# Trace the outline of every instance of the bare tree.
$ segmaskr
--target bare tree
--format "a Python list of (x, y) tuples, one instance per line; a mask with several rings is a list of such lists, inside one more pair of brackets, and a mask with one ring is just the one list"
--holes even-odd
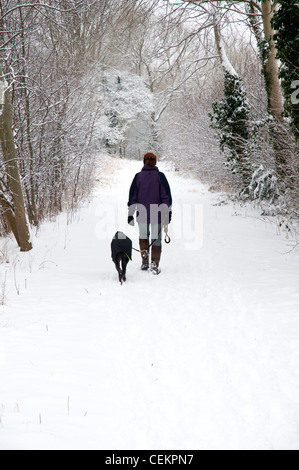
[[(0, 180), (0, 199), (3, 215), (6, 219), (7, 225), (14, 235), (21, 251), (29, 251), (33, 248), (30, 240), (30, 236), (26, 218), (25, 207), (20, 175), (17, 159), (13, 127), (13, 109), (10, 86), (4, 75), (0, 59), (0, 86), (1, 90), (0, 113), (0, 138), (4, 164), (2, 168), (5, 172), (2, 171), (2, 176)], [(3, 5), (0, 1), (0, 38), (3, 39)]]
[[(36, 225), (47, 216), (55, 214), (66, 204), (71, 206), (92, 187), (92, 169), (93, 161), (89, 150), (96, 109), (92, 83), (91, 72), (100, 61), (105, 60), (107, 37), (111, 35), (110, 25), (116, 13), (113, 9), (117, 5), (117, 0), (99, 2), (92, 0), (56, 0), (52, 1), (0, 0), (0, 37), (1, 87), (3, 99), (3, 111), (1, 115), (1, 124), (5, 118), (11, 128), (10, 139), (13, 144), (15, 154), (8, 156), (4, 154), (8, 152), (7, 145), (3, 147), (3, 155), (1, 186), (1, 201), (3, 214), (19, 242), (20, 237), (12, 224), (16, 213), (12, 203), (16, 193), (16, 188), (12, 189), (9, 170), (5, 162), (14, 162), (19, 171), (19, 177), (14, 176), (13, 182), (19, 181), (19, 189), (23, 188), (23, 198), (18, 197), (19, 204), (23, 201), (31, 224)], [(2, 131), (1, 137), (8, 143), (7, 136)]]

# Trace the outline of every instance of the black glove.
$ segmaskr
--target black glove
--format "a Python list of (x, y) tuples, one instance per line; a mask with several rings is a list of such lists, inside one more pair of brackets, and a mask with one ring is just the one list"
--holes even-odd
[(162, 225), (164, 226), (168, 226), (170, 223), (172, 219), (172, 211), (170, 211), (164, 215)]
[(128, 224), (132, 226), (133, 226), (135, 225), (134, 216), (130, 215), (128, 217)]

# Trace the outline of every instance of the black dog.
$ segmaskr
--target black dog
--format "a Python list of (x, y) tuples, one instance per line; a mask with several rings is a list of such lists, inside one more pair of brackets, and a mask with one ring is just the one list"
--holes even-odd
[(125, 234), (121, 232), (117, 232), (114, 237), (111, 244), (111, 256), (114, 263), (117, 271), (119, 275), (119, 281), (121, 284), (126, 281), (126, 271), (128, 262), (132, 259), (132, 242)]

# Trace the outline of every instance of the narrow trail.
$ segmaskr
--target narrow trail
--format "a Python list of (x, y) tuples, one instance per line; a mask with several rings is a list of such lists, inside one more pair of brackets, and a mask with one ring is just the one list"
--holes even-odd
[(289, 253), (288, 240), (276, 234), (272, 225), (258, 218), (248, 209), (231, 205), (219, 205), (219, 195), (211, 193), (197, 181), (181, 177), (161, 165), (169, 180), (174, 197), (173, 222), (170, 227), (171, 244), (163, 247), (160, 277), (141, 272), (139, 254), (135, 253), (128, 267), (128, 282), (121, 287), (117, 281), (117, 274), (110, 257), (110, 242), (116, 230), (123, 230), (138, 247), (137, 228), (128, 227), (126, 208), (129, 187), (135, 173), (141, 169), (141, 163), (108, 159), (109, 178), (102, 179), (90, 204), (80, 210), (70, 224), (65, 214), (54, 223), (45, 223), (34, 239), (34, 251), (30, 254), (14, 253), (10, 264), (1, 266), (2, 284), (5, 278), (5, 304), (0, 311), (0, 373), (3, 378), (0, 395), (0, 449), (299, 449), (299, 297), (298, 252)]

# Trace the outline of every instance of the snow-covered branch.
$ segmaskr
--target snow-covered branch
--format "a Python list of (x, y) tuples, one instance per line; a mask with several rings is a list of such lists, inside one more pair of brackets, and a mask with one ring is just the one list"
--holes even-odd
[(86, 2), (85, 0), (80, 0), (76, 5), (70, 8), (65, 9), (58, 6), (52, 5), (54, 4), (36, 2), (25, 4), (19, 4), (8, 10), (4, 13), (3, 12), (0, 18), (0, 22), (4, 20), (7, 16), (11, 15), (14, 11), (22, 9), (33, 8), (43, 8), (60, 12), (61, 13), (70, 13), (74, 11), (79, 7), (87, 3)]

